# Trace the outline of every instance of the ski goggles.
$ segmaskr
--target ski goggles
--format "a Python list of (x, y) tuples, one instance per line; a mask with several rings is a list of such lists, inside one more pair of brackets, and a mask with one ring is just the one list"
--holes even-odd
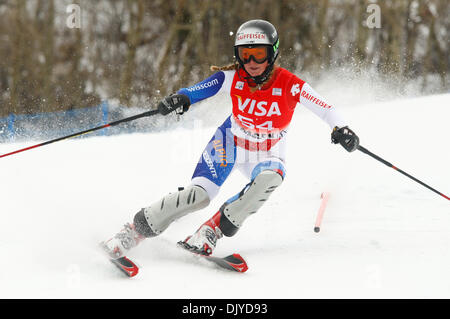
[(238, 49), (238, 54), (240, 59), (244, 64), (249, 63), (252, 58), (256, 63), (260, 64), (265, 62), (268, 58), (269, 57), (268, 50), (268, 46), (247, 47), (243, 46), (239, 46)]

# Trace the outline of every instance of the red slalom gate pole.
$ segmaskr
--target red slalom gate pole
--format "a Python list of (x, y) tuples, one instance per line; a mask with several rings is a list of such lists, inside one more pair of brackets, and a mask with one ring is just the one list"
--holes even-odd
[(316, 220), (314, 230), (316, 233), (320, 232), (320, 229), (324, 213), (324, 212), (330, 196), (330, 193), (326, 192), (323, 192), (321, 195), (321, 199), (322, 199), (321, 203)]
[(418, 183), (450, 201), (450, 197), (443, 194), (435, 189), (412, 176), (385, 160), (371, 152), (359, 144), (358, 149), (358, 150), (368, 155), (382, 163), (386, 165), (387, 166), (392, 168), (411, 179)]
[(51, 140), (24, 148), (8, 153), (0, 155), (0, 159), (1, 158), (22, 152), (36, 148), (54, 143), (63, 140), (75, 137), (92, 132), (105, 128), (110, 127), (126, 122), (134, 120), (140, 118), (154, 115), (160, 112), (157, 110), (152, 110), (133, 116), (129, 117), (109, 123), (104, 125), (89, 129), (79, 132), (65, 136)]

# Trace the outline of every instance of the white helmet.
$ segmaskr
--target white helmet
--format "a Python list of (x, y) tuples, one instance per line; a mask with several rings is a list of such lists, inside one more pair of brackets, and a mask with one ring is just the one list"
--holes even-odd
[[(239, 47), (248, 47), (250, 48), (258, 46), (267, 46), (267, 58), (263, 60), (268, 60), (268, 66), (264, 72), (259, 76), (254, 77), (250, 76), (250, 78), (258, 84), (262, 83), (267, 79), (277, 57), (279, 53), (279, 41), (278, 34), (274, 26), (270, 22), (263, 20), (250, 20), (241, 25), (236, 32), (234, 49), (235, 53), (235, 57), (241, 67), (245, 70), (243, 61), (239, 54)], [(257, 62), (255, 58), (252, 58)]]

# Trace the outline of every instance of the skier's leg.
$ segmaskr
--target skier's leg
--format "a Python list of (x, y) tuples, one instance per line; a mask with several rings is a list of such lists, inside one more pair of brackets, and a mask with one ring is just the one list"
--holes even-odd
[(253, 167), (251, 174), (251, 181), (237, 194), (225, 202), (214, 216), (203, 224), (199, 228), (194, 235), (188, 237), (184, 242), (184, 246), (201, 254), (210, 255), (215, 247), (217, 240), (224, 235), (229, 237), (234, 235), (240, 228), (245, 220), (251, 215), (257, 212), (260, 208), (267, 200), (275, 189), (282, 183), (285, 175), (285, 170), (282, 161), (276, 159), (263, 161)]
[(208, 194), (202, 187), (195, 185), (189, 185), (189, 186), (174, 193), (170, 193), (158, 201), (147, 207), (140, 210), (134, 217), (134, 223), (136, 231), (145, 237), (153, 237), (160, 234), (175, 220), (187, 214), (204, 208), (209, 205), (210, 201)]
[(229, 128), (229, 118), (222, 126), (218, 128), (215, 134), (206, 147), (194, 172), (191, 184), (184, 189), (180, 189), (175, 193), (170, 193), (158, 201), (147, 207), (140, 210), (135, 216), (132, 224), (126, 224), (124, 229), (109, 240), (102, 244), (105, 251), (113, 258), (118, 258), (122, 256), (130, 249), (146, 238), (156, 236), (160, 234), (175, 220), (189, 213), (205, 208), (209, 204), (211, 199), (216, 195), (220, 187), (232, 171), (234, 164), (233, 156), (234, 152), (234, 144), (227, 143), (226, 138), (226, 129)]
[(109, 254), (111, 258), (119, 258), (123, 256), (132, 248), (139, 244), (143, 239), (156, 236), (163, 232), (173, 221), (189, 213), (206, 207), (210, 202), (208, 194), (202, 187), (195, 185), (189, 185), (189, 186), (174, 193), (170, 193), (158, 201), (147, 207), (140, 210), (134, 217), (133, 223), (126, 224), (124, 228), (112, 238), (106, 241), (101, 244), (104, 250)]
[(236, 158), (236, 148), (232, 134), (230, 130), (231, 124), (230, 118), (227, 119), (217, 130), (212, 138), (204, 149), (195, 169), (192, 178), (192, 183), (200, 186), (206, 190), (211, 200), (218, 194), (220, 188), (228, 177), (229, 177), (235, 166)]
[(169, 194), (159, 201), (137, 213), (134, 219), (134, 223), (138, 232), (146, 237), (153, 237), (158, 235), (166, 229), (172, 221), (192, 212), (205, 208), (217, 194), (220, 188), (231, 172), (234, 166), (234, 143), (227, 143), (226, 131), (229, 126), (229, 119), (222, 126), (218, 128), (214, 135), (205, 148), (193, 174), (191, 185), (185, 189), (181, 190), (174, 194)]

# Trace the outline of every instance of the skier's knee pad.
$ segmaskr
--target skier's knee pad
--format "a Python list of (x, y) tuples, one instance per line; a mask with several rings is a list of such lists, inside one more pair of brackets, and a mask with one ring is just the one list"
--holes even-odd
[(273, 191), (282, 183), (283, 177), (280, 173), (274, 170), (261, 170), (243, 190), (239, 193), (225, 202), (220, 209), (220, 227), (219, 227), (225, 236), (233, 236), (242, 225), (246, 218), (258, 211), (258, 210), (270, 196)]
[(191, 185), (175, 193), (170, 193), (150, 206), (142, 209), (135, 215), (134, 222), (137, 232), (147, 237), (153, 237), (158, 235), (164, 231), (173, 221), (189, 213), (206, 207), (210, 202), (208, 194), (202, 187), (195, 185)]

